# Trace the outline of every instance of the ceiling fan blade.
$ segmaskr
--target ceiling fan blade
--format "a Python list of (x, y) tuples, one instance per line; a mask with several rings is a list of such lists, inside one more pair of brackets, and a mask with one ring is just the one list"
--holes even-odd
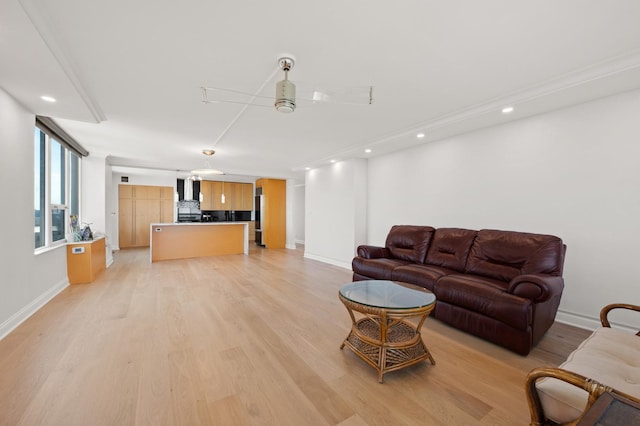
[(320, 102), (358, 105), (369, 105), (373, 103), (373, 86), (360, 86), (327, 88), (318, 86), (306, 86), (301, 82), (298, 86), (298, 94), (297, 99), (316, 103)]
[[(233, 89), (216, 87), (206, 87), (201, 87), (203, 103), (230, 103), (254, 106), (269, 107), (273, 107), (273, 97), (261, 96)], [(249, 101), (253, 99), (253, 103)]]

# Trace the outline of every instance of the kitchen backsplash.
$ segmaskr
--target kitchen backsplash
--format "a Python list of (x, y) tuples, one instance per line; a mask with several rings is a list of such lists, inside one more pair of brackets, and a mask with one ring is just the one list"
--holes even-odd
[(188, 208), (197, 210), (201, 207), (199, 201), (195, 200), (183, 200), (177, 202), (177, 208)]

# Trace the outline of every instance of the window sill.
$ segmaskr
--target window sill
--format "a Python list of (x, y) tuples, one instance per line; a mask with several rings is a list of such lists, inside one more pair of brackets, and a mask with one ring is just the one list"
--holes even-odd
[(38, 248), (34, 250), (34, 255), (39, 255), (58, 249), (62, 247), (66, 247), (67, 243), (67, 241), (63, 239), (63, 240), (58, 241), (48, 246)]

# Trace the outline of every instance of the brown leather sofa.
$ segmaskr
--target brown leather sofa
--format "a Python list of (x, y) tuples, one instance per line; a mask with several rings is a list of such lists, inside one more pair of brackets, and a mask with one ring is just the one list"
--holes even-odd
[(455, 327), (500, 345), (522, 355), (527, 355), (533, 346), (538, 343), (554, 321), (564, 286), (562, 275), (564, 256), (566, 248), (561, 239), (556, 236), (497, 230), (473, 230), (424, 226), (396, 225), (391, 228), (384, 247), (365, 245), (357, 247), (357, 255), (352, 261), (353, 281), (374, 279), (401, 281), (421, 286), (433, 292), (437, 299), (433, 315), (438, 319)]

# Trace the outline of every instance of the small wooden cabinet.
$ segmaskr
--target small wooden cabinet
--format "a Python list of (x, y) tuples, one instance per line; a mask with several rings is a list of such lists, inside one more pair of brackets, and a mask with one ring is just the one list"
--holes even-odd
[(67, 268), (69, 284), (81, 284), (90, 283), (94, 281), (98, 273), (106, 268), (106, 241), (103, 236), (91, 241), (69, 243), (67, 246)]

